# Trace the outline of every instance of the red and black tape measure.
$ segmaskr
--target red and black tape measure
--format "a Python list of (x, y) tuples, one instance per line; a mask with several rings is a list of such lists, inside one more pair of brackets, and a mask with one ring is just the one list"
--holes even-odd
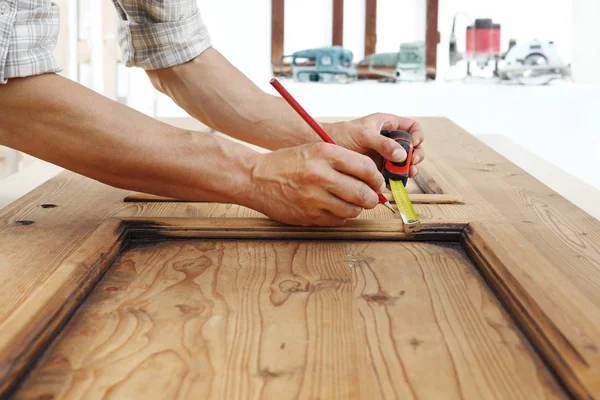
[(382, 172), (383, 175), (387, 184), (389, 184), (389, 180), (402, 181), (403, 185), (406, 186), (408, 178), (410, 165), (411, 165), (413, 149), (412, 141), (412, 137), (408, 132), (402, 131), (381, 131), (382, 135), (392, 139), (399, 143), (405, 150), (407, 154), (406, 160), (400, 163), (393, 162), (386, 159), (383, 165)]

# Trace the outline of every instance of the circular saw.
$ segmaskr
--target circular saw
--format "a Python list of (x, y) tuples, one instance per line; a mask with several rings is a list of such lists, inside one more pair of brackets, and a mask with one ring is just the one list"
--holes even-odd
[(551, 41), (540, 41), (535, 39), (530, 42), (521, 44), (512, 41), (509, 49), (502, 57), (498, 64), (497, 71), (499, 77), (503, 80), (507, 80), (519, 83), (525, 85), (545, 85), (556, 79), (571, 77), (570, 66), (564, 64), (559, 54), (555, 44)]

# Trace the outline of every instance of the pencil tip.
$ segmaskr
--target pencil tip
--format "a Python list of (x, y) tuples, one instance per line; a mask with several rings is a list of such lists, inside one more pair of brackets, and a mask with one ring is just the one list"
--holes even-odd
[(395, 209), (391, 206), (390, 202), (389, 201), (383, 204), (388, 208), (394, 213), (396, 213)]

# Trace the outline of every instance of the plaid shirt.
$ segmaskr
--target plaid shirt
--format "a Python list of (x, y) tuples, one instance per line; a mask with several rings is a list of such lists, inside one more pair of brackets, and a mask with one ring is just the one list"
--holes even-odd
[[(113, 0), (119, 16), (119, 43), (122, 53), (122, 59), (126, 66), (135, 66), (147, 69), (158, 69), (184, 63), (194, 58), (212, 45), (210, 37), (197, 9), (196, 0)], [(52, 54), (56, 44), (59, 30), (59, 7), (49, 0), (0, 0), (0, 83), (6, 83), (7, 79), (60, 71), (60, 66)]]

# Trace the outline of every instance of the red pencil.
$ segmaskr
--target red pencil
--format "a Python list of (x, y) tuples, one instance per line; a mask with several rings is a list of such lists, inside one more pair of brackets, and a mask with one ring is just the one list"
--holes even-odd
[[(283, 86), (275, 77), (269, 82), (297, 113), (302, 117), (321, 139), (328, 143), (335, 144), (335, 143), (332, 139), (320, 126), (304, 109)], [(395, 213), (396, 212), (383, 194), (378, 193), (379, 201)]]

